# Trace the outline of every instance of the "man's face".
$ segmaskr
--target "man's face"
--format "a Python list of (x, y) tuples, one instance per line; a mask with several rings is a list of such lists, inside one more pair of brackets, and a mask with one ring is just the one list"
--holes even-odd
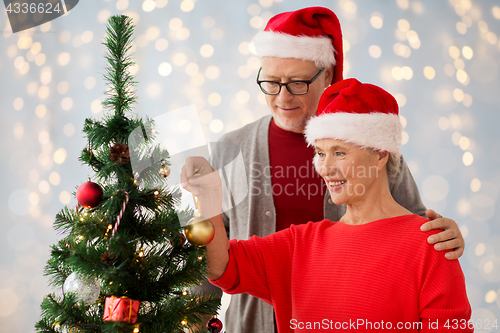
[[(328, 68), (312, 83), (310, 84), (308, 93), (304, 95), (293, 95), (283, 86), (279, 95), (266, 95), (266, 100), (276, 123), (279, 127), (289, 131), (300, 133), (304, 131), (308, 119), (315, 115), (321, 95), (326, 88), (330, 85), (332, 78), (332, 68)], [(260, 80), (269, 80), (284, 83), (294, 80), (310, 80), (317, 74), (320, 69), (315, 66), (314, 62), (290, 58), (263, 57), (262, 70)]]

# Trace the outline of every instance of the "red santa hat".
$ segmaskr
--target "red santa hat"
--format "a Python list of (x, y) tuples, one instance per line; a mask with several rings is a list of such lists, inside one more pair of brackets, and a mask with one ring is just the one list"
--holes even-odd
[(268, 22), (264, 30), (258, 33), (254, 38), (253, 42), (257, 55), (261, 57), (295, 58), (305, 60), (314, 61), (318, 67), (325, 67), (335, 66), (332, 83), (342, 80), (343, 76), (343, 59), (342, 36), (340, 24), (336, 15), (329, 9), (322, 7), (309, 7), (295, 11), (282, 13), (271, 18)]
[(329, 138), (341, 140), (368, 148), (373, 148), (383, 151), (387, 151), (397, 156), (401, 155), (400, 147), (401, 143), (402, 126), (399, 117), (398, 106), (395, 99), (390, 93), (375, 85), (362, 83), (355, 79), (351, 78), (336, 83), (325, 89), (318, 106), (317, 116), (310, 119), (306, 127), (305, 134), (308, 143), (314, 145), (315, 141), (319, 139)]

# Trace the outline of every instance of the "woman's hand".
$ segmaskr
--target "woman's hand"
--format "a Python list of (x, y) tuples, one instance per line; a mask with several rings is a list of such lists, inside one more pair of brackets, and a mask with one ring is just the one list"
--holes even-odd
[(428, 238), (429, 244), (435, 244), (434, 247), (437, 251), (442, 251), (452, 249), (454, 250), (446, 253), (445, 257), (450, 260), (457, 259), (463, 255), (465, 244), (463, 237), (457, 224), (453, 219), (445, 218), (430, 209), (426, 211), (426, 216), (431, 220), (421, 226), (421, 231), (428, 231), (436, 229), (441, 229), (445, 230)]
[(206, 159), (202, 157), (188, 157), (185, 164), (182, 169), (181, 174), (181, 186), (185, 189), (193, 193), (198, 199), (198, 208), (200, 212), (204, 217), (209, 218), (221, 214), (222, 206), (222, 184), (220, 176), (214, 170)]
[(181, 184), (183, 188), (191, 192), (196, 196), (205, 194), (213, 190), (218, 190), (222, 191), (221, 180), (219, 175), (214, 170), (207, 160), (203, 157), (195, 156), (187, 158), (185, 164), (182, 168), (181, 175)]
[(201, 157), (188, 157), (182, 169), (181, 174), (181, 184), (183, 188), (193, 193), (198, 199), (198, 208), (199, 212), (205, 219), (209, 219), (214, 226), (215, 234), (213, 239), (206, 247), (206, 252), (208, 263), (208, 278), (214, 280), (218, 279), (224, 272), (229, 261), (229, 242), (222, 218), (222, 184), (220, 176), (214, 170), (205, 158)]

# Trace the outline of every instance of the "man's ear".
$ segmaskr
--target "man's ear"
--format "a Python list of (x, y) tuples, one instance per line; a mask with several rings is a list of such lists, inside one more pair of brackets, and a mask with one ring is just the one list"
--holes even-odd
[(331, 85), (333, 77), (334, 70), (334, 66), (329, 66), (331, 67), (325, 68), (324, 74), (325, 72), (325, 86), (327, 87)]

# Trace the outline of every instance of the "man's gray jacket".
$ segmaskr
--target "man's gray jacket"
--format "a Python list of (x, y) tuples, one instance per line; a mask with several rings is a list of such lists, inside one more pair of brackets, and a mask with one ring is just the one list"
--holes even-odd
[[(215, 170), (224, 170), (221, 173), (226, 190), (224, 195), (223, 212), (223, 219), (227, 229), (229, 239), (245, 240), (254, 235), (262, 237), (272, 234), (276, 231), (276, 213), (273, 201), (270, 165), (268, 136), (269, 128), (272, 117), (266, 116), (238, 130), (225, 134), (211, 149), (210, 161)], [(231, 296), (231, 301), (225, 317), (225, 330), (229, 333), (274, 333), (274, 319), (272, 306), (258, 299), (246, 294), (240, 294)], [(391, 184), (391, 193), (397, 202), (415, 214), (425, 216), (425, 207), (422, 202), (415, 181), (403, 159), (401, 164), (402, 178), (397, 184)], [(332, 221), (338, 221), (345, 212), (345, 205), (339, 206), (332, 203), (327, 190), (324, 200), (324, 217)], [(206, 292), (215, 291), (222, 294), (219, 289), (205, 281), (202, 286)], [(282, 147), (288, 149), (293, 153), (293, 147)]]

